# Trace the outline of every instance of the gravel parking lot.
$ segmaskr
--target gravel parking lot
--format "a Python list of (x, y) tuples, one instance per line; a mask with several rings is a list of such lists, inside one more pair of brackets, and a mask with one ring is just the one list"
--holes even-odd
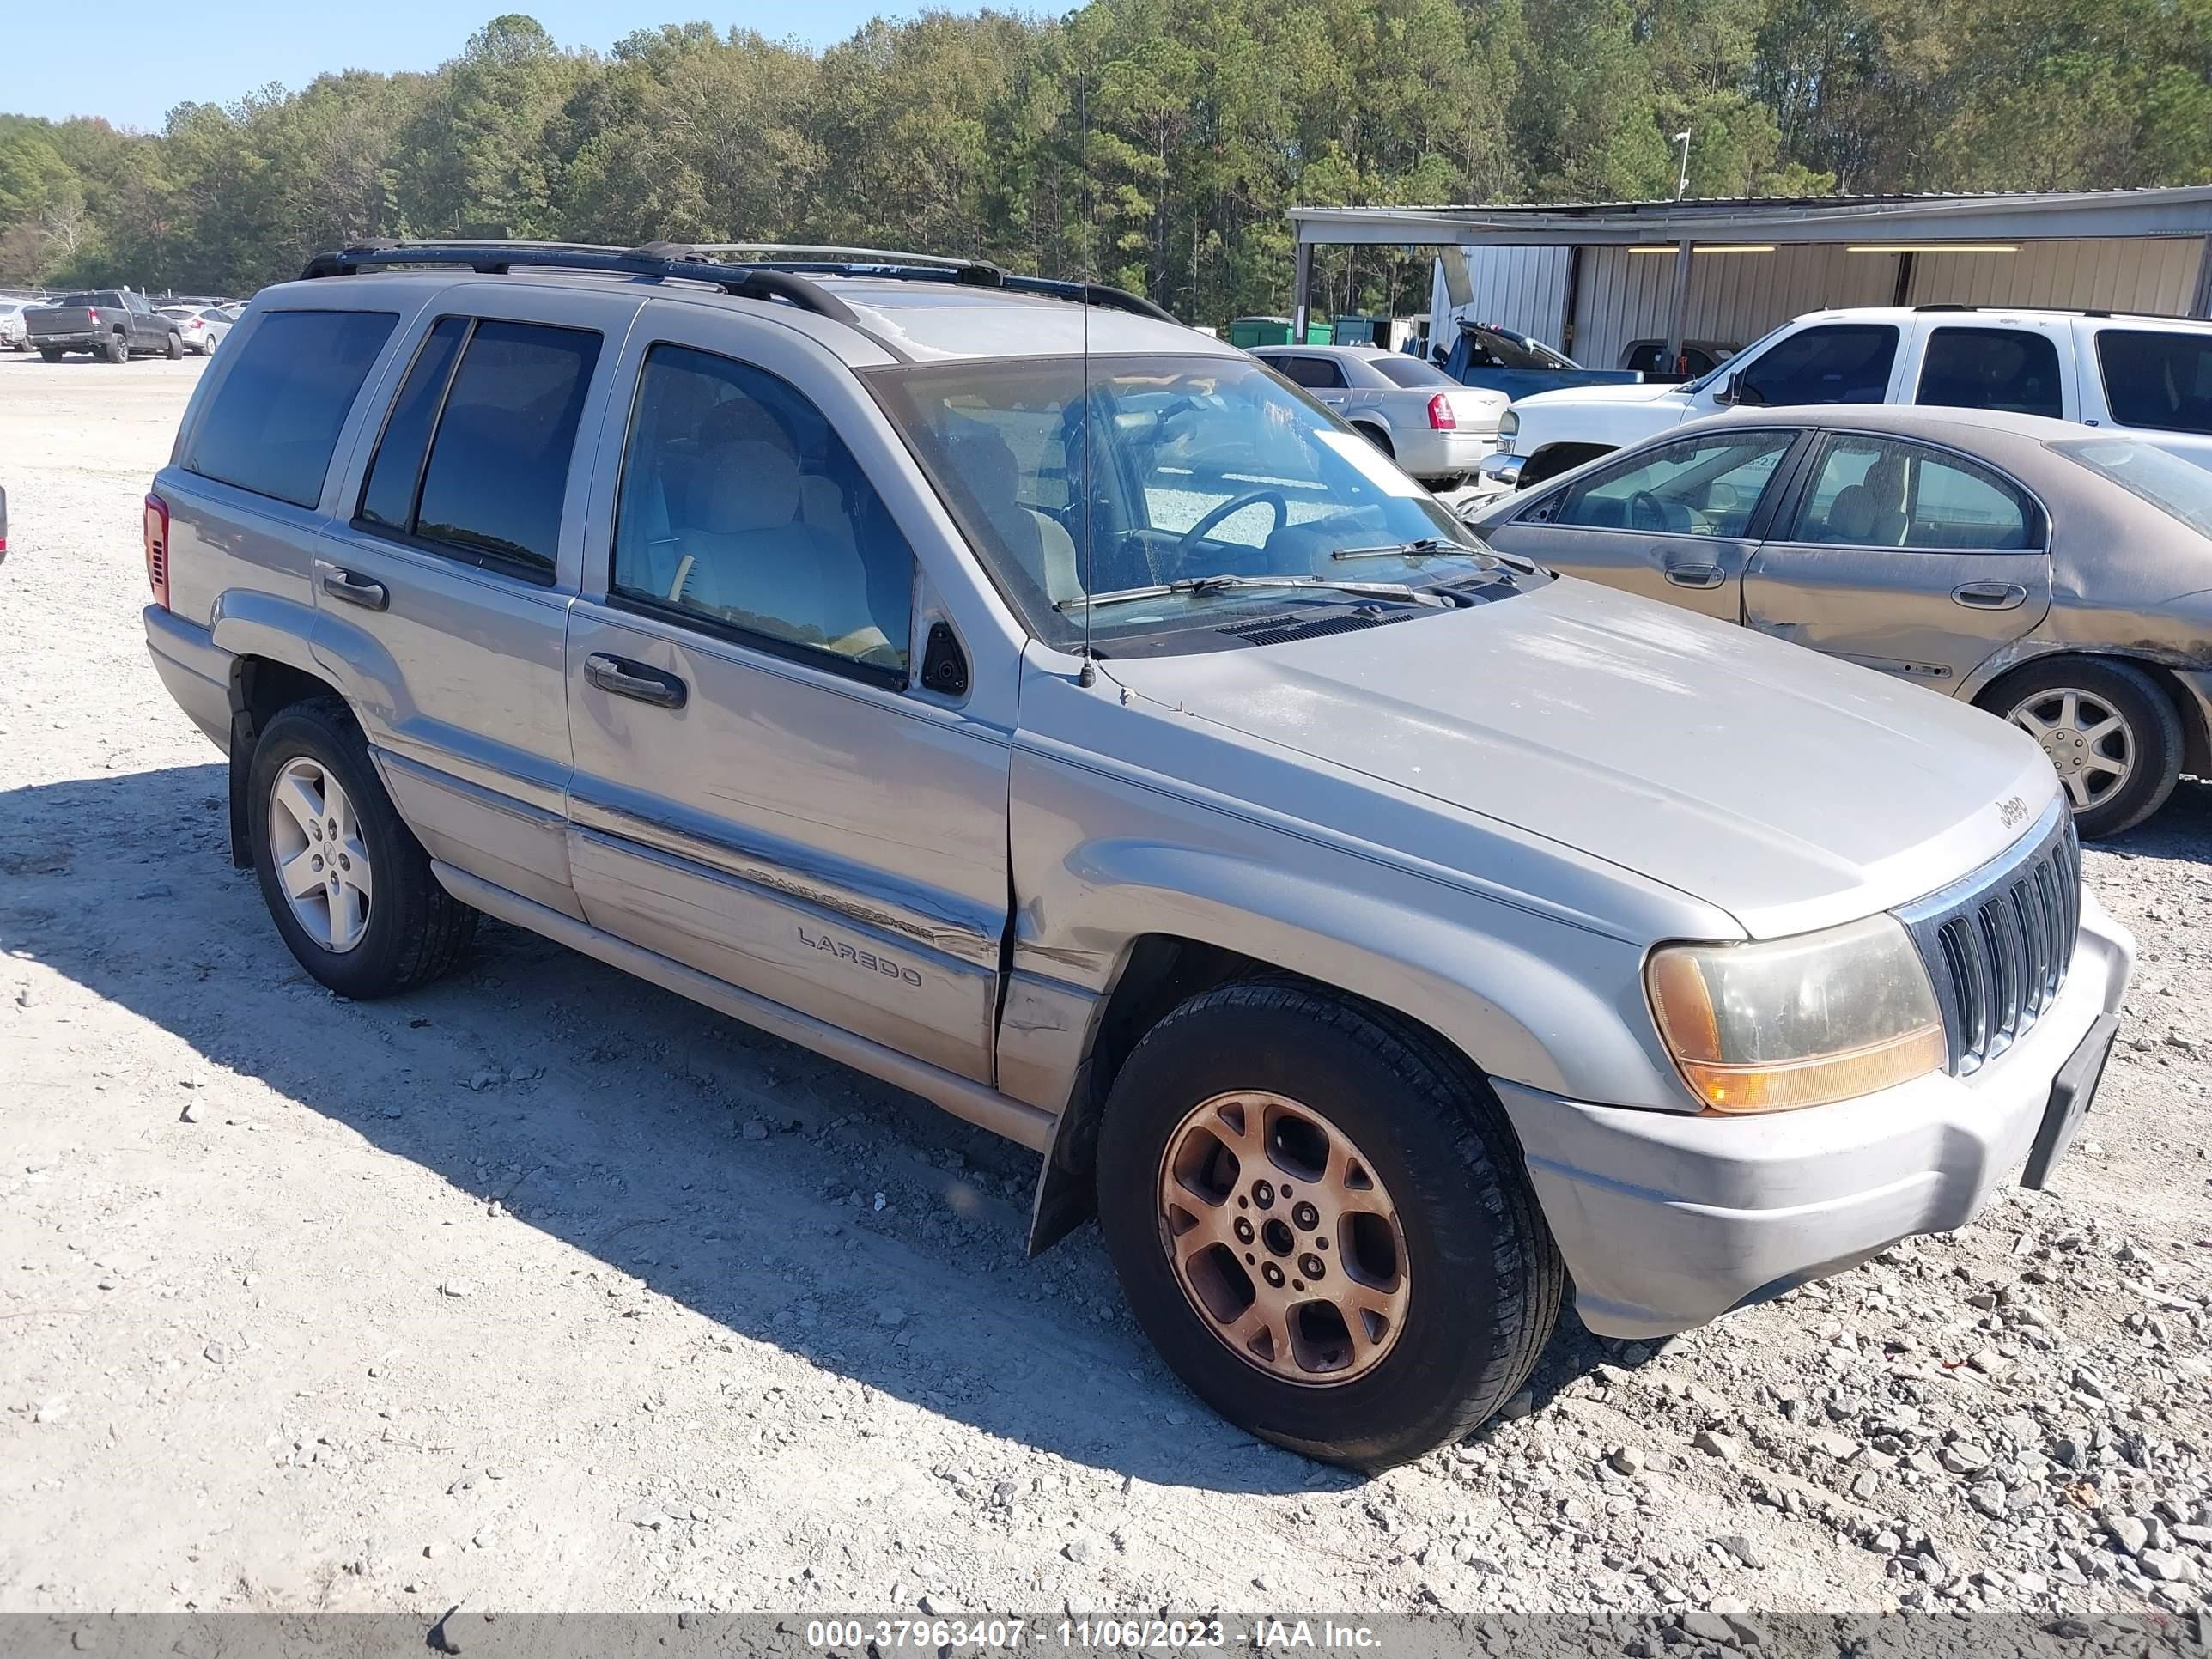
[(1094, 1230), (1034, 1264), (1021, 1256), (1034, 1160), (878, 1085), (528, 935), (491, 925), (465, 970), (422, 995), (372, 1005), (337, 1000), (296, 969), (226, 846), (222, 762), (162, 693), (143, 653), (137, 497), (162, 459), (200, 362), (58, 363), (0, 357), (0, 483), (9, 490), (12, 545), (0, 579), (0, 1610), (525, 1609), (1684, 1612), (1998, 1607), (2073, 1612), (2193, 1609), (2212, 1591), (2212, 784), (2187, 781), (2160, 817), (2087, 857), (2088, 879), (2142, 945), (2123, 1042), (2081, 1145), (2050, 1195), (2013, 1192), (1964, 1234), (1922, 1243), (1650, 1352), (1563, 1331), (1530, 1394), (1473, 1444), (1363, 1481), (1239, 1437), (1180, 1390), (1126, 1317)]

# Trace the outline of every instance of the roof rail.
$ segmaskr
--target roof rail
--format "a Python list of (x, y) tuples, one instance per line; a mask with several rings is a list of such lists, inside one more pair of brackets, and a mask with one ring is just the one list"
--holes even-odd
[(762, 265), (728, 264), (701, 258), (683, 245), (657, 242), (624, 250), (609, 246), (499, 240), (422, 241), (378, 239), (314, 256), (300, 273), (302, 281), (398, 265), (464, 266), (480, 274), (503, 275), (516, 268), (566, 270), (688, 280), (710, 284), (734, 295), (764, 301), (778, 299), (869, 333), (859, 318), (842, 300), (797, 274)]
[[(702, 282), (742, 297), (783, 300), (875, 336), (842, 299), (806, 277), (822, 276), (960, 283), (1054, 297), (1182, 325), (1170, 313), (1140, 295), (1108, 285), (1016, 275), (985, 260), (827, 245), (752, 243), (696, 244), (653, 240), (626, 249), (601, 245), (490, 240), (420, 240), (374, 239), (313, 257), (301, 273), (303, 280), (406, 264), (465, 266), (482, 274), (505, 274), (515, 267), (573, 270)], [(726, 261), (704, 257), (726, 252), (763, 253), (769, 258)]]

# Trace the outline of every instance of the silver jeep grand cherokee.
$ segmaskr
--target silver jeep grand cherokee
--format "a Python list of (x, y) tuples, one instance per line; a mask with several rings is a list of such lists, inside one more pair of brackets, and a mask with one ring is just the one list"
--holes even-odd
[(775, 252), (742, 264), (661, 244), (629, 251), (486, 244), (353, 248), (261, 295), (199, 386), (145, 509), (152, 658), (178, 702), (230, 756), (232, 842), (301, 964), (354, 997), (409, 990), (452, 967), (481, 913), (524, 927), (891, 1082), (1043, 1154), (1032, 1237), (1042, 1247), (1095, 1211), (1138, 1319), (1194, 1389), (1257, 1435), (1370, 1468), (1414, 1456), (1481, 1423), (1529, 1374), (1570, 1280), (1584, 1323), (1619, 1337), (1671, 1334), (1971, 1215), (2016, 1167), (2039, 1185), (2071, 1139), (2110, 1047), (2133, 945), (2081, 887), (2077, 848), (2051, 766), (2020, 731), (1867, 671), (1494, 555), (1357, 434), (1260, 365), (1127, 295), (916, 256)]

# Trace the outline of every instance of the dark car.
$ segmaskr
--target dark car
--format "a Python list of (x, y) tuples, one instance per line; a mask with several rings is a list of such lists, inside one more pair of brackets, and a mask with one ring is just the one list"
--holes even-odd
[(161, 353), (174, 360), (184, 356), (184, 341), (177, 323), (155, 313), (140, 294), (125, 289), (76, 292), (25, 315), (30, 344), (48, 362), (58, 361), (65, 352), (81, 350), (115, 363), (125, 362), (132, 353)]

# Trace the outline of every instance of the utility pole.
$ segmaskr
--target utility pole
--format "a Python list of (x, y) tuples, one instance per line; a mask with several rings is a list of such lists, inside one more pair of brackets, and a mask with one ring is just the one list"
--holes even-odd
[(1676, 201), (1683, 200), (1686, 192), (1687, 165), (1692, 133), (1686, 130), (1673, 136), (1673, 141), (1680, 146), (1680, 154)]

